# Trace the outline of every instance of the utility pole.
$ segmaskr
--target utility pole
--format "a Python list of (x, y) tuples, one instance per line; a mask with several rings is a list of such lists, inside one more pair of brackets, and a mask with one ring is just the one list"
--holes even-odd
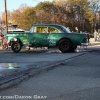
[(7, 7), (6, 0), (4, 0), (4, 6), (5, 10), (4, 8), (5, 12), (4, 10), (5, 18), (6, 31), (6, 35), (8, 32), (8, 27), (7, 14)]

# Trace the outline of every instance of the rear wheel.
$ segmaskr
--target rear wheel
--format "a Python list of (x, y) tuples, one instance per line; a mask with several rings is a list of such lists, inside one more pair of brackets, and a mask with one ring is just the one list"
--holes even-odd
[(71, 50), (72, 51), (74, 51), (77, 47), (78, 46), (73, 46)]
[(16, 52), (16, 53), (20, 51), (22, 47), (21, 44), (22, 43), (17, 42), (13, 42), (11, 46), (12, 51)]
[(67, 39), (64, 39), (60, 41), (59, 44), (59, 49), (62, 53), (66, 53), (71, 51), (72, 47), (72, 43)]

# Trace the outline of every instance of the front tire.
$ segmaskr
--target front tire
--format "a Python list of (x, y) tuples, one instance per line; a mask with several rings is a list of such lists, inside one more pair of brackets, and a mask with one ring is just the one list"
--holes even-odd
[(59, 49), (62, 53), (66, 53), (71, 51), (72, 46), (72, 42), (71, 44), (70, 40), (66, 39), (64, 39), (60, 41), (59, 44)]
[(22, 43), (17, 42), (13, 42), (11, 46), (12, 51), (16, 53), (20, 51), (22, 47), (21, 44)]

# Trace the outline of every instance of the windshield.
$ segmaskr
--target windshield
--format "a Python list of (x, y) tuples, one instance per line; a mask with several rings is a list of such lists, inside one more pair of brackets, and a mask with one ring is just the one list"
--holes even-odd
[(36, 32), (37, 28), (33, 26), (32, 27), (30, 30), (31, 34), (33, 32)]

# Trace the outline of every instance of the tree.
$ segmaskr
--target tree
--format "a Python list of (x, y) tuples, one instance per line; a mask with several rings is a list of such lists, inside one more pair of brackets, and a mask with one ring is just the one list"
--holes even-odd
[[(90, 11), (89, 2), (86, 0), (82, 1), (84, 0), (67, 0), (68, 7), (69, 5), (72, 9), (73, 7), (73, 13), (75, 14), (74, 23), (76, 23), (76, 25), (74, 27), (77, 25), (78, 25), (79, 28), (83, 31), (87, 30), (88, 29), (89, 29), (88, 26), (90, 26), (94, 16), (91, 10)], [(87, 31), (89, 31), (92, 29), (90, 28), (90, 30)]]
[(11, 20), (12, 24), (17, 24), (18, 25), (20, 23), (22, 14), (19, 9), (15, 10), (14, 10), (11, 15), (11, 19), (13, 20)]
[(37, 19), (38, 19), (37, 22), (38, 23), (51, 23), (51, 9), (53, 5), (51, 2), (46, 2), (48, 1), (44, 2), (41, 2), (35, 7)]
[(11, 18), (12, 24), (16, 24), (21, 28), (27, 30), (29, 30), (30, 27), (33, 23), (32, 19), (33, 21), (33, 16), (32, 16), (34, 13), (34, 9), (31, 7), (29, 7), (25, 4), (24, 4), (20, 5), (20, 7), (16, 10), (14, 10), (11, 14)]
[(36, 13), (33, 7), (29, 7), (25, 9), (22, 13), (21, 19), (19, 23), (19, 27), (23, 28), (21, 29), (29, 30), (30, 29), (32, 25), (36, 23)]
[(52, 15), (51, 19), (52, 23), (64, 24), (66, 27), (66, 21), (69, 21), (65, 19), (69, 17), (66, 17), (70, 14), (69, 13), (66, 9), (66, 2), (63, 2), (66, 0), (56, 0), (58, 1), (54, 0), (53, 0), (53, 4), (51, 8), (51, 15)]
[(18, 9), (12, 11), (11, 14), (11, 20), (12, 24), (19, 24), (21, 20), (22, 17), (21, 17), (24, 10), (25, 9), (28, 7), (27, 4), (21, 4)]
[[(62, 24), (73, 29), (77, 26), (78, 27), (83, 31), (87, 30), (88, 28), (89, 32), (92, 26), (93, 28), (95, 16), (93, 9), (91, 7), (89, 2), (87, 1), (89, 0), (83, 0), (85, 1), (81, 0), (53, 0), (53, 2), (47, 2), (49, 1), (41, 2), (37, 5), (35, 6), (37, 7), (29, 7), (25, 4), (20, 5), (20, 7), (12, 12), (8, 12), (8, 18), (11, 23), (12, 21), (12, 24), (16, 24), (21, 28), (27, 30), (29, 30), (32, 25), (36, 23), (53, 23)], [(99, 16), (98, 19), (100, 19)]]
[(96, 25), (97, 27), (100, 22), (99, 18), (100, 20), (99, 16), (100, 18), (99, 10), (100, 12), (100, 0), (96, 0), (95, 2), (93, 1), (90, 2), (90, 7), (94, 14), (93, 23), (94, 30), (96, 27), (98, 30), (98, 26), (97, 28)]

